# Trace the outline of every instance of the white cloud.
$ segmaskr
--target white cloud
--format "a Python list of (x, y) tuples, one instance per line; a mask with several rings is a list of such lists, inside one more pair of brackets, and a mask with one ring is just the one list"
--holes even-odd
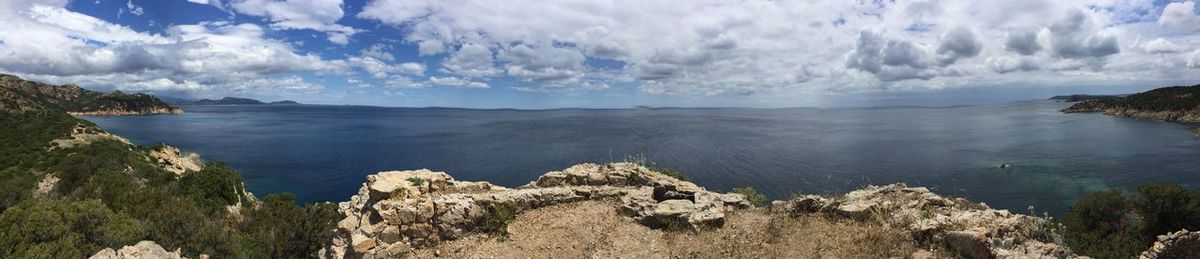
[(1195, 1), (1187, 1), (1185, 2), (1175, 2), (1167, 4), (1164, 8), (1160, 17), (1157, 21), (1159, 25), (1184, 33), (1190, 33), (1200, 31), (1200, 19), (1195, 12)]
[(101, 86), (109, 86), (124, 90), (239, 91), (245, 90), (268, 91), (312, 90), (321, 88), (305, 82), (299, 77), (282, 75), (287, 73), (335, 71), (339, 69), (335, 64), (310, 54), (297, 54), (289, 44), (265, 38), (261, 27), (249, 24), (206, 23), (168, 27), (165, 34), (147, 34), (64, 9), (61, 2), (58, 6), (39, 4), (5, 2), (0, 10), (0, 19), (5, 20), (5, 26), (0, 27), (0, 69), (6, 72), (56, 83), (72, 82)]
[(1183, 51), (1182, 47), (1167, 40), (1163, 38), (1157, 38), (1143, 44), (1143, 48), (1144, 48), (1146, 52), (1157, 54), (1174, 53)]
[(327, 33), (329, 41), (336, 44), (344, 45), (349, 42), (349, 37), (355, 34), (360, 30), (336, 23), (344, 16), (342, 0), (236, 0), (229, 3), (233, 10), (243, 14), (264, 17), (271, 22), (270, 27), (276, 29), (309, 29)]
[(144, 13), (144, 9), (141, 7), (134, 4), (133, 4), (132, 0), (127, 0), (125, 8), (119, 9), (118, 14), (118, 18), (120, 18), (121, 14), (127, 12), (136, 16), (140, 16)]
[[(1195, 44), (1195, 35), (1170, 36), (1146, 27), (1155, 23), (1160, 7), (1149, 1), (1074, 0), (1066, 1), (1032, 0), (976, 2), (966, 1), (742, 1), (703, 0), (691, 1), (597, 1), (373, 0), (356, 17), (400, 28), (406, 44), (415, 45), (422, 56), (448, 55), (438, 66), (438, 71), (465, 78), (510, 77), (520, 82), (518, 89), (539, 91), (569, 88), (583, 89), (586, 83), (610, 83), (591, 74), (619, 74), (647, 93), (700, 95), (743, 95), (784, 92), (798, 94), (951, 87), (963, 85), (1021, 81), (1042, 84), (1095, 80), (1095, 75), (1054, 71), (1088, 68), (1094, 72), (1146, 74), (1130, 64), (1152, 62), (1157, 58), (1140, 51), (1120, 51), (1124, 48), (1143, 48), (1132, 44), (1137, 37), (1162, 37), (1186, 48)], [(1176, 77), (1187, 74), (1165, 71), (1184, 68), (1183, 63), (1175, 62), (1150, 73)], [(1010, 74), (1016, 71), (1043, 71), (1036, 77)], [(1122, 65), (1105, 70), (1109, 62), (1118, 62)], [(878, 39), (863, 37), (863, 31), (873, 33)], [(616, 62), (607, 66), (593, 61)]]
[(414, 89), (423, 88), (427, 87), (427, 84), (422, 82), (416, 82), (408, 77), (398, 76), (387, 80), (384, 84), (385, 87), (394, 88), (405, 88)]
[(463, 87), (470, 88), (487, 88), (491, 87), (487, 84), (482, 82), (476, 82), (461, 78), (455, 77), (430, 77), (428, 81), (436, 85), (449, 86)]
[(467, 77), (489, 77), (498, 74), (499, 70), (495, 67), (493, 54), (490, 49), (486, 46), (478, 44), (472, 44), (468, 43), (463, 45), (455, 52), (450, 55), (441, 63), (447, 72)]
[(403, 73), (415, 75), (424, 75), (426, 68), (424, 64), (412, 62), (406, 62), (395, 65), (397, 70)]

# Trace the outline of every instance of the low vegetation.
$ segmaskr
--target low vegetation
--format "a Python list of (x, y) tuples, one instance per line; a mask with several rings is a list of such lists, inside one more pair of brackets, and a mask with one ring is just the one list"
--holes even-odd
[[(180, 249), (185, 256), (194, 258), (204, 253), (215, 258), (311, 258), (330, 238), (338, 217), (333, 204), (312, 204), (299, 207), (291, 194), (270, 195), (258, 202), (245, 192), (240, 174), (219, 163), (209, 163), (200, 171), (178, 175), (168, 172), (147, 157), (148, 147), (135, 146), (114, 140), (100, 140), (72, 147), (49, 149), (51, 140), (68, 137), (74, 127), (81, 126), (95, 132), (102, 131), (91, 123), (71, 117), (60, 107), (89, 105), (65, 101), (61, 104), (47, 103), (46, 98), (62, 101), (81, 97), (70, 88), (58, 93), (52, 88), (40, 89), (37, 95), (12, 91), (11, 85), (0, 85), (0, 93), (4, 99), (0, 109), (0, 171), (0, 258), (85, 258), (104, 248), (118, 248), (150, 239), (170, 250)], [(141, 103), (139, 95), (110, 94), (97, 97), (92, 104), (126, 102)], [(48, 182), (48, 189), (38, 187), (46, 179), (58, 179)], [(124, 103), (124, 107), (139, 107), (133, 104)]]
[(506, 235), (507, 235), (507, 229), (509, 224), (515, 220), (518, 213), (516, 204), (509, 202), (491, 204), (488, 208), (488, 216), (484, 220), (482, 227), (484, 231)]
[(733, 193), (741, 194), (747, 198), (745, 199), (755, 206), (760, 207), (767, 205), (768, 199), (766, 195), (758, 191), (752, 187), (745, 187), (733, 188)]
[(1181, 186), (1172, 184), (1145, 184), (1137, 187), (1135, 193), (1129, 194), (1118, 191), (1100, 191), (1080, 199), (1068, 212), (1063, 220), (1066, 230), (1065, 241), (1077, 253), (1098, 258), (1130, 258), (1151, 246), (1158, 235), (1185, 229), (1193, 230), (1200, 229), (1200, 195)]

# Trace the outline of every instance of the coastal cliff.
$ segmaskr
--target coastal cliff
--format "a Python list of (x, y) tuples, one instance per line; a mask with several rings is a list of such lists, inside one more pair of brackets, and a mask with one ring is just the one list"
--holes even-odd
[(58, 86), (23, 80), (16, 76), (0, 74), (0, 110), (12, 113), (22, 113), (26, 111), (43, 110), (49, 107), (60, 109), (72, 115), (139, 115), (162, 114), (178, 114), (182, 112), (180, 108), (171, 106), (151, 95), (139, 93), (127, 94), (120, 91), (116, 91), (109, 93), (102, 93), (85, 89), (73, 84)]
[(1192, 123), (1200, 123), (1200, 84), (1191, 86), (1177, 86), (1160, 88), (1123, 97), (1113, 97), (1085, 99), (1061, 111), (1065, 113), (1078, 113), (1101, 112), (1107, 115), (1146, 119)]

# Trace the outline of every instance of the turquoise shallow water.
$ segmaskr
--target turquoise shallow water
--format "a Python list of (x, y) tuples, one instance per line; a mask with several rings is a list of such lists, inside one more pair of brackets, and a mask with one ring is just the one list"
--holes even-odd
[[(1200, 189), (1200, 142), (1192, 138), (1188, 125), (1087, 114), (1062, 114), (1056, 111), (1068, 105), (1044, 100), (997, 105), (934, 108), (810, 109), (642, 109), (484, 110), (339, 106), (193, 106), (176, 116), (86, 117), (104, 128), (144, 145), (164, 142), (221, 162), (241, 171), (252, 193), (294, 192), (301, 201), (343, 201), (356, 192), (367, 174), (388, 170), (426, 168), (449, 172), (458, 180), (485, 180), (508, 186), (525, 184), (543, 173), (583, 162), (619, 161), (629, 154), (641, 154), (660, 165), (680, 169), (693, 181), (707, 188), (726, 191), (738, 186), (752, 186), (777, 199), (796, 193), (840, 193), (871, 184), (905, 183), (930, 187), (939, 193), (964, 197), (1023, 213), (1029, 205), (1059, 215), (1077, 198), (1091, 191), (1109, 188), (1128, 188), (1144, 182), (1170, 182)], [(1004, 163), (1015, 165), (1012, 169), (998, 169)]]

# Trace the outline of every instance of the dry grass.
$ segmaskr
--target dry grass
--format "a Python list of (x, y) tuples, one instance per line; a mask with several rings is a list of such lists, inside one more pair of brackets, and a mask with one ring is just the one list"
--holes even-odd
[(917, 250), (912, 240), (906, 235), (870, 223), (832, 219), (814, 215), (795, 218), (780, 214), (769, 213), (761, 209), (742, 211), (728, 215), (725, 227), (699, 233), (683, 232), (666, 232), (647, 228), (618, 215), (612, 202), (589, 201), (554, 206), (523, 212), (508, 228), (508, 236), (477, 235), (417, 251), (416, 257), (491, 258), (759, 258), (870, 258), (907, 257)]

